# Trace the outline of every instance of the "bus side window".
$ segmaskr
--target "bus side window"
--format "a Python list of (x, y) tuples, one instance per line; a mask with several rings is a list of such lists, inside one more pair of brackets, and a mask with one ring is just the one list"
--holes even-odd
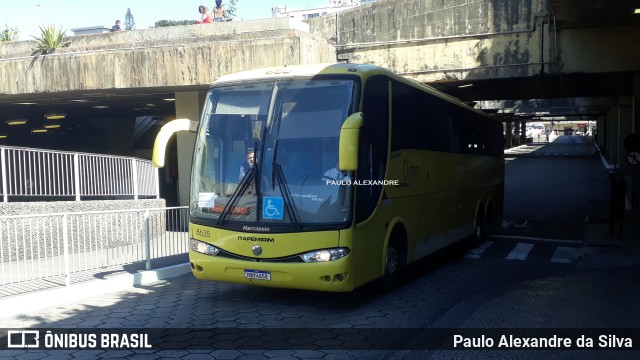
[[(359, 149), (359, 164), (356, 176), (358, 180), (382, 180), (385, 174), (388, 145), (388, 120), (389, 108), (388, 79), (383, 76), (376, 76), (369, 79), (365, 85), (363, 106), (362, 110), (364, 114), (364, 124), (361, 130)], [(356, 193), (356, 221), (361, 222), (370, 216), (375, 208), (382, 189), (381, 185), (374, 186), (356, 186)]]
[(393, 116), (391, 152), (408, 149), (440, 151), (446, 152), (451, 151), (451, 131), (450, 116), (447, 111), (447, 103), (434, 95), (402, 83), (393, 81), (393, 91), (392, 110)]

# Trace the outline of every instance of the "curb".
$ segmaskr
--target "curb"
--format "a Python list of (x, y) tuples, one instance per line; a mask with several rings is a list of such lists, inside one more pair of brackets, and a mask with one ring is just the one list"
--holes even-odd
[(78, 300), (103, 294), (125, 290), (137, 286), (141, 286), (148, 285), (163, 280), (177, 277), (192, 272), (189, 263), (182, 264), (130, 274), (123, 274), (111, 277), (107, 279), (94, 280), (65, 287), (46, 290), (20, 295), (8, 297), (0, 300), (0, 318), (24, 314), (28, 314), (36, 310), (59, 305)]

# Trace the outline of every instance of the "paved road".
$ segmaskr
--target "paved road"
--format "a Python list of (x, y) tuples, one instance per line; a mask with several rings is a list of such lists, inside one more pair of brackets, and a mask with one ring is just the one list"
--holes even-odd
[(585, 220), (588, 216), (593, 221), (602, 221), (607, 218), (607, 208), (609, 194), (607, 172), (591, 142), (585, 142), (583, 138), (578, 136), (560, 136), (551, 143), (520, 147), (505, 152), (506, 168), (504, 214), (504, 228), (499, 232), (502, 234), (560, 239), (585, 240)]
[[(506, 296), (522, 297), (518, 293), (523, 290), (532, 291), (542, 282), (560, 281), (577, 266), (577, 258), (565, 257), (563, 262), (557, 259), (558, 244), (546, 242), (526, 243), (504, 239), (496, 239), (481, 252), (462, 245), (412, 267), (402, 284), (392, 292), (379, 292), (375, 286), (369, 286), (353, 294), (330, 294), (251, 287), (233, 284), (199, 282), (189, 275), (153, 285), (104, 296), (91, 298), (31, 314), (3, 320), (3, 326), (13, 328), (180, 328), (283, 329), (298, 328), (305, 350), (270, 351), (285, 358), (382, 358), (396, 356), (413, 356), (417, 353), (392, 351), (322, 351), (325, 338), (315, 339), (308, 328), (340, 329), (359, 328), (422, 328), (432, 326), (450, 328), (464, 326), (476, 309), (485, 307), (489, 301)], [(256, 352), (237, 350), (248, 339), (239, 339), (224, 350), (208, 353), (214, 358), (255, 358)], [(159, 350), (144, 357), (159, 358), (173, 354), (184, 356), (195, 352), (176, 353), (172, 350)], [(100, 358), (131, 354), (127, 352), (85, 352), (75, 355), (94, 355)], [(524, 257), (508, 258), (522, 243), (533, 245)], [(358, 347), (357, 343), (333, 343), (338, 348)], [(360, 335), (366, 338), (373, 335), (365, 331)], [(19, 355), (21, 351), (1, 355)], [(522, 315), (511, 314), (516, 318)]]
[[(598, 328), (636, 328), (640, 322), (636, 300), (640, 294), (640, 260), (626, 263), (597, 261), (587, 257), (580, 242), (582, 217), (588, 215), (599, 216), (606, 186), (606, 173), (586, 144), (568, 137), (531, 152), (524, 151), (508, 162), (505, 219), (529, 220), (537, 226), (507, 227), (476, 249), (463, 243), (411, 267), (399, 287), (392, 292), (380, 292), (375, 283), (350, 294), (333, 294), (253, 287), (233, 284), (200, 282), (189, 275), (104, 296), (90, 298), (60, 306), (2, 319), (3, 327), (18, 328), (88, 329), (141, 328), (152, 333), (157, 329), (204, 329), (172, 338), (174, 348), (130, 351), (54, 350), (41, 351), (7, 350), (0, 352), (0, 357), (22, 359), (50, 358), (231, 359), (455, 359), (472, 358), (567, 359), (638, 358), (638, 351), (518, 350), (461, 351), (457, 350), (419, 350), (434, 341), (432, 329), (481, 329), (490, 336), (511, 328), (547, 329)], [(367, 350), (397, 341), (385, 350)], [(230, 330), (211, 339), (211, 331)], [(449, 340), (440, 340), (445, 347), (451, 347)], [(212, 340), (219, 350), (210, 351)], [(640, 339), (634, 338), (637, 350)]]

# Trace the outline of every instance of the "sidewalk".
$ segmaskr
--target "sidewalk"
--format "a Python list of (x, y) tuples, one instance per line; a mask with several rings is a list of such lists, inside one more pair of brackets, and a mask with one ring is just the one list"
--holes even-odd
[(624, 233), (621, 240), (616, 237), (609, 237), (608, 206), (610, 190), (607, 175), (611, 166), (601, 154), (589, 137), (567, 136), (558, 136), (551, 134), (548, 142), (536, 142), (525, 144), (505, 150), (505, 158), (522, 160), (508, 163), (505, 185), (505, 208), (504, 219), (522, 223), (528, 225), (519, 229), (501, 229), (503, 235), (529, 236), (553, 239), (570, 239), (583, 241), (581, 268), (625, 266), (640, 263), (640, 214), (633, 214), (627, 209)]
[(177, 277), (191, 273), (189, 262), (182, 263), (152, 270), (129, 272), (76, 284), (66, 287), (60, 287), (0, 298), (0, 318), (22, 314), (28, 314), (37, 310), (100, 295), (125, 290), (137, 286), (149, 285), (159, 281)]
[(622, 239), (607, 236), (609, 232), (609, 224), (607, 219), (593, 219), (588, 222), (583, 251), (583, 256), (580, 268), (602, 268), (609, 267), (640, 266), (640, 216), (631, 214), (627, 210), (627, 216)]
[[(585, 236), (585, 244), (583, 262), (583, 268), (597, 268), (617, 266), (636, 266), (640, 265), (640, 211), (633, 212), (628, 208), (625, 213), (625, 225), (622, 237), (614, 236), (609, 236), (610, 232), (608, 214), (598, 217), (588, 219), (585, 223), (586, 227)], [(600, 160), (607, 171), (613, 168), (602, 155), (597, 145), (594, 146)], [(607, 188), (605, 193), (609, 194), (609, 189)]]

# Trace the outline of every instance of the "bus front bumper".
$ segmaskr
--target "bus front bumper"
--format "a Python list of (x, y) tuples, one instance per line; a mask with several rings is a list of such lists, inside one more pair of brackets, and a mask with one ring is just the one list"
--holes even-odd
[[(190, 250), (189, 255), (191, 268), (195, 277), (201, 280), (229, 282), (236, 283), (270, 287), (300, 289), (333, 292), (347, 292), (354, 290), (353, 277), (350, 265), (350, 255), (334, 261), (310, 263), (283, 263), (246, 261), (206, 255)], [(248, 278), (252, 274), (257, 274), (270, 279)]]

